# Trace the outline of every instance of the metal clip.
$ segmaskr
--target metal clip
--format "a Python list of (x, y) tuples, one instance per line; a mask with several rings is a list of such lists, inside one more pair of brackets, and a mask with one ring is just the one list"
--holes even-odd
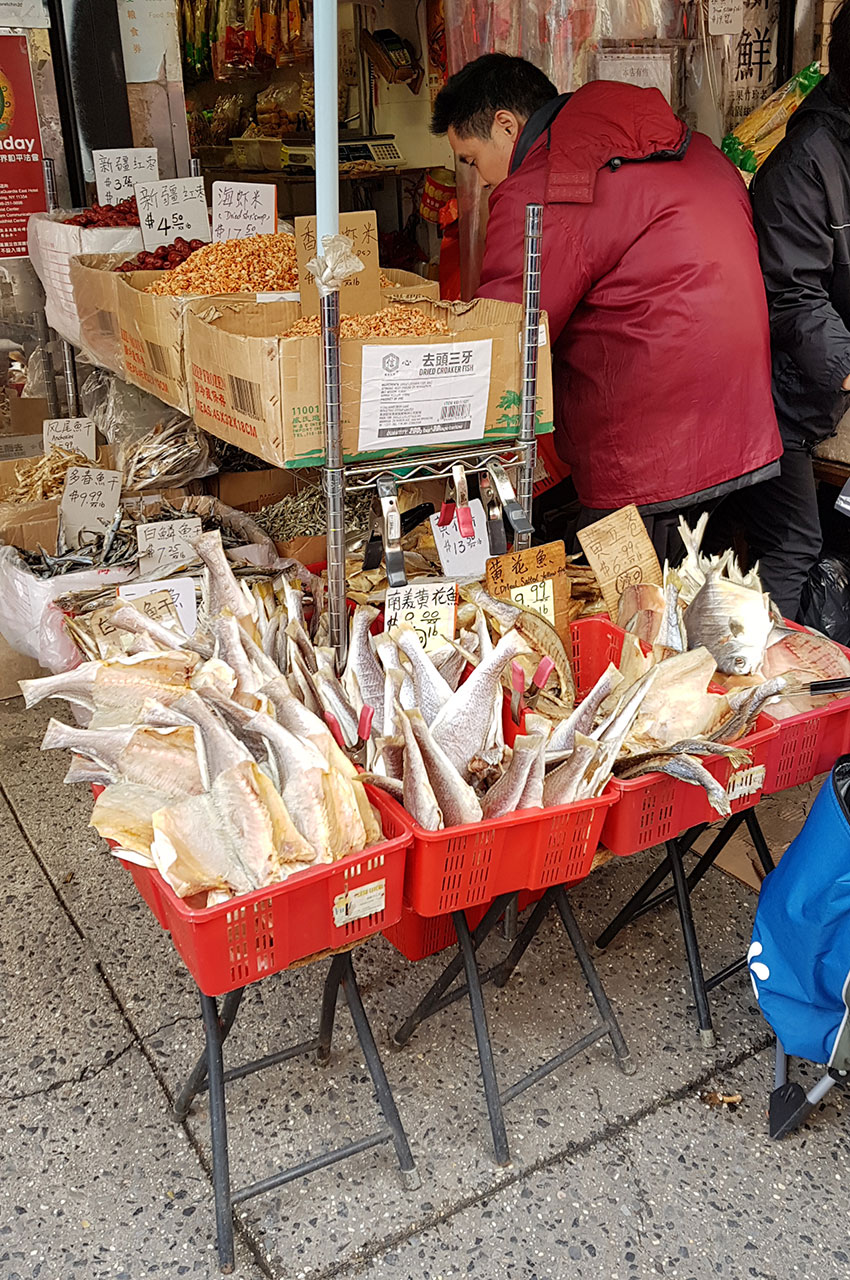
[(389, 473), (381, 473), (376, 479), (376, 487), (381, 506), (383, 549), (388, 582), (391, 587), (407, 585), (403, 551), (401, 547), (401, 517), (398, 507), (396, 479)]
[(501, 463), (495, 460), (488, 463), (488, 473), (500, 500), (504, 513), (516, 534), (533, 534), (533, 526), (523, 507), (517, 499), (514, 489), (505, 469)]
[(466, 473), (461, 463), (455, 463), (452, 467), (452, 477), (447, 487), (445, 500), (442, 505), (438, 523), (438, 527), (446, 527), (456, 516), (459, 534), (465, 538), (474, 538), (474, 525), (470, 509)]
[(491, 478), (488, 474), (482, 474), (479, 479), (479, 488), (481, 499), (487, 519), (487, 531), (490, 553), (494, 556), (504, 555), (507, 551), (507, 540), (503, 517), (503, 507)]

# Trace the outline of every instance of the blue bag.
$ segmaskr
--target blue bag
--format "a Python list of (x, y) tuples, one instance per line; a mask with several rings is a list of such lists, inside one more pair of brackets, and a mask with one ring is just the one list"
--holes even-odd
[(850, 1067), (850, 880), (850, 754), (839, 758), (820, 792), (801, 832), (762, 886), (748, 958), (751, 977), (762, 1012), (787, 1053), (843, 1071)]

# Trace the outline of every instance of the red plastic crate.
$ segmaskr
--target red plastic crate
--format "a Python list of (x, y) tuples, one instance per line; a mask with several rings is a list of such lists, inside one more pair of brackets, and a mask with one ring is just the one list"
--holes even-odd
[[(418, 961), (438, 953), (456, 942), (456, 934), (451, 914), (434, 917), (422, 917), (403, 904), (401, 917), (397, 924), (391, 926), (383, 931), (388, 941), (409, 960)], [(490, 906), (489, 902), (467, 910), (465, 914), (470, 930), (474, 930), (483, 918)], [(518, 895), (518, 910), (521, 914), (532, 903), (542, 897), (543, 889), (533, 893), (524, 892)]]
[[(233, 899), (218, 906), (194, 910), (178, 897), (157, 871), (126, 862), (139, 891), (162, 927), (171, 933), (173, 943), (200, 989), (207, 995), (220, 995), (283, 970), (298, 960), (322, 951), (344, 947), (396, 923), (401, 916), (405, 861), (412, 835), (406, 813), (381, 793), (367, 787), (371, 803), (380, 811), (386, 841), (328, 865), (307, 868), (282, 882)], [(335, 908), (344, 913), (346, 895), (383, 883), (383, 901), (378, 894), (372, 911), (358, 918), (335, 919)]]
[[(774, 720), (778, 728), (778, 735), (773, 743), (764, 788), (764, 794), (771, 794), (802, 784), (831, 769), (838, 757), (850, 751), (850, 696), (830, 701), (819, 707), (782, 720)], [(796, 630), (805, 630), (790, 621), (785, 624)], [(849, 659), (850, 650), (839, 646)], [(768, 708), (767, 715), (773, 721)]]

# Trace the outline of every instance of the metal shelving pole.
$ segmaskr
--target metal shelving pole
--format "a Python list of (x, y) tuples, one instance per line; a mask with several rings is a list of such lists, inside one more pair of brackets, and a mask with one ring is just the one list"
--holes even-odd
[[(79, 417), (79, 394), (73, 346), (63, 339), (61, 343), (63, 362), (63, 372), (65, 384), (68, 413), (70, 417)], [(48, 211), (52, 211), (58, 207), (58, 199), (54, 164), (53, 159), (45, 158), (43, 162)]]
[[(522, 402), (519, 442), (524, 447), (525, 456), (518, 472), (517, 489), (518, 499), (530, 520), (532, 506), (534, 473), (536, 460), (536, 419), (540, 309), (542, 225), (543, 209), (542, 204), (529, 204), (526, 208), (524, 251), (523, 315), (523, 340), (522, 351), (523, 373)], [(515, 550), (525, 550), (531, 545), (531, 533), (516, 533), (514, 540)]]

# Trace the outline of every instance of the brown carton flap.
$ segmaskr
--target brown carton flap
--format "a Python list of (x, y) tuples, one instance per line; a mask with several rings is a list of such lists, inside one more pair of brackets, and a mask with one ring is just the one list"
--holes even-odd
[(47, 400), (43, 398), (10, 396), (8, 400), (10, 423), (9, 430), (0, 434), (16, 435), (43, 434), (43, 421), (51, 416)]
[(118, 310), (118, 286), (121, 275), (112, 269), (127, 259), (127, 254), (83, 254), (70, 259), (70, 277), (79, 318), (83, 349), (94, 362), (124, 376), (124, 361)]

